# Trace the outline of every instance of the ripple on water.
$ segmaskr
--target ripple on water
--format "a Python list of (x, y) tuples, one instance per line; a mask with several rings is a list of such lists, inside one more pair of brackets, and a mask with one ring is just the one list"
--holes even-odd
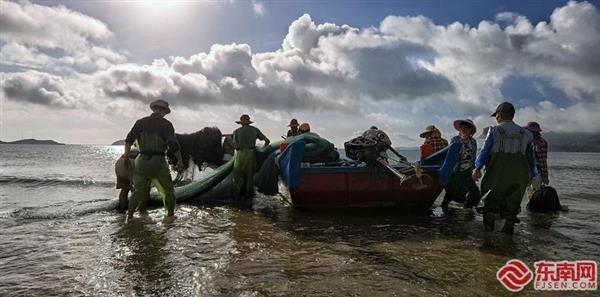
[[(223, 295), (274, 296), (311, 295), (483, 296), (506, 294), (495, 278), (495, 273), (507, 260), (515, 257), (530, 263), (540, 259), (556, 260), (598, 257), (597, 229), (581, 219), (589, 215), (578, 211), (556, 214), (532, 214), (525, 211), (515, 237), (508, 238), (498, 234), (487, 236), (482, 230), (481, 216), (468, 210), (453, 208), (441, 217), (425, 215), (409, 215), (383, 211), (349, 212), (334, 211), (330, 212), (297, 211), (273, 200), (266, 200), (251, 207), (182, 205), (177, 211), (177, 219), (171, 223), (163, 223), (164, 211), (160, 209), (151, 210), (147, 216), (137, 217), (127, 224), (123, 215), (105, 211), (88, 213), (75, 217), (44, 219), (20, 219), (8, 218), (1, 220), (0, 265), (0, 285), (2, 296), (33, 295), (63, 296), (68, 295), (118, 296), (126, 295), (176, 296), (219, 296)], [(534, 291), (525, 291), (522, 295), (532, 295)]]

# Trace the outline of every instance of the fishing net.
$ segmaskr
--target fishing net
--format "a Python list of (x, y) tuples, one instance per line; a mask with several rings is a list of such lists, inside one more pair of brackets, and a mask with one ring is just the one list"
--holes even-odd
[[(232, 198), (233, 180), (233, 159), (217, 168), (204, 178), (179, 187), (175, 187), (175, 194), (177, 203), (185, 202), (209, 202), (226, 200)], [(256, 148), (258, 172), (255, 176), (255, 182), (259, 192), (269, 195), (275, 195), (278, 191), (278, 177), (277, 158), (281, 142), (276, 142), (266, 146)], [(305, 153), (303, 161), (308, 162), (334, 162), (339, 160), (339, 154), (332, 143), (314, 133), (306, 133), (300, 135), (288, 138), (285, 142), (292, 143), (298, 141), (302, 141), (306, 143)], [(162, 201), (158, 192), (154, 192), (150, 194), (149, 204), (157, 206), (162, 205)]]

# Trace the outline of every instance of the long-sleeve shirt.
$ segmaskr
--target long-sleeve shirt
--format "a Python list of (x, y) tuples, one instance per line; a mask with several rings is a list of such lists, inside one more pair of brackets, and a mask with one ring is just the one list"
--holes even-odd
[(289, 129), (287, 133), (287, 137), (290, 137), (299, 135), (302, 133), (297, 129), (295, 130)]
[(433, 147), (433, 151), (434, 153), (448, 146), (448, 142), (447, 140), (436, 135), (435, 136), (431, 135), (433, 136), (428, 136), (424, 142), (424, 144), (428, 144), (432, 146)]
[(463, 148), (459, 151), (460, 158), (455, 170), (456, 171), (463, 171), (472, 170), (474, 167), (474, 161), (476, 157), (477, 149), (477, 145), (476, 140), (471, 137), (465, 142), (460, 136), (456, 136), (451, 139), (450, 144), (457, 143), (463, 143)]
[(237, 146), (237, 150), (246, 149), (254, 149), (256, 145), (256, 139), (267, 141), (268, 139), (259, 129), (253, 126), (248, 125), (244, 125), (233, 132), (233, 139)]
[(502, 127), (505, 132), (505, 135), (520, 135), (522, 129), (524, 131), (523, 140), (521, 143), (520, 137), (506, 137), (504, 138), (502, 151), (506, 153), (514, 153), (525, 152), (527, 159), (531, 177), (536, 176), (537, 174), (533, 153), (533, 147), (532, 142), (533, 138), (532, 133), (517, 125), (512, 121), (499, 123), (499, 126), (490, 127), (483, 146), (475, 161), (475, 167), (478, 169), (482, 169), (491, 154), (497, 152), (501, 151), (500, 144), (500, 132), (498, 127)]
[[(171, 122), (156, 113), (151, 114), (151, 115), (138, 120), (134, 125), (126, 137), (125, 142), (131, 144), (140, 137), (142, 133), (153, 134), (157, 135), (165, 141), (170, 151), (174, 152), (178, 151), (180, 147), (175, 135), (173, 126)], [(141, 152), (149, 148), (140, 147)], [(156, 148), (151, 148), (151, 150), (158, 149)]]
[(538, 137), (534, 137), (533, 144), (533, 149), (535, 157), (536, 165), (537, 168), (542, 178), (548, 179), (548, 167), (547, 163), (548, 145), (546, 140), (540, 136)]

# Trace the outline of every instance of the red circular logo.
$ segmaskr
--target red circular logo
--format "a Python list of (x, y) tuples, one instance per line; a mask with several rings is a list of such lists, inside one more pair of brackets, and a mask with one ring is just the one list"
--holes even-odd
[(501, 282), (504, 287), (510, 291), (515, 292), (521, 291), (533, 278), (533, 274), (529, 268), (522, 261), (515, 259), (509, 261), (502, 267), (501, 267), (497, 273), (497, 279)]

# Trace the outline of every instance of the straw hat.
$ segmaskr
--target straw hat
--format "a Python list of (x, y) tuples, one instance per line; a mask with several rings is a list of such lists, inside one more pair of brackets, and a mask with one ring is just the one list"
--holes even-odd
[(310, 132), (310, 125), (307, 123), (302, 123), (299, 127), (299, 131), (304, 132)]
[(252, 120), (251, 122), (249, 115), (245, 114), (243, 114), (240, 118), (240, 120), (238, 121), (236, 121), (236, 123), (244, 125), (245, 124), (250, 124), (254, 122)]
[(433, 125), (430, 125), (425, 128), (425, 130), (419, 136), (422, 138), (426, 138), (427, 135), (433, 132), (438, 132), (439, 134), (439, 130)]
[(167, 114), (169, 114), (171, 111), (169, 107), (169, 103), (163, 100), (159, 99), (150, 103), (150, 107), (153, 111), (156, 107), (165, 109)]

